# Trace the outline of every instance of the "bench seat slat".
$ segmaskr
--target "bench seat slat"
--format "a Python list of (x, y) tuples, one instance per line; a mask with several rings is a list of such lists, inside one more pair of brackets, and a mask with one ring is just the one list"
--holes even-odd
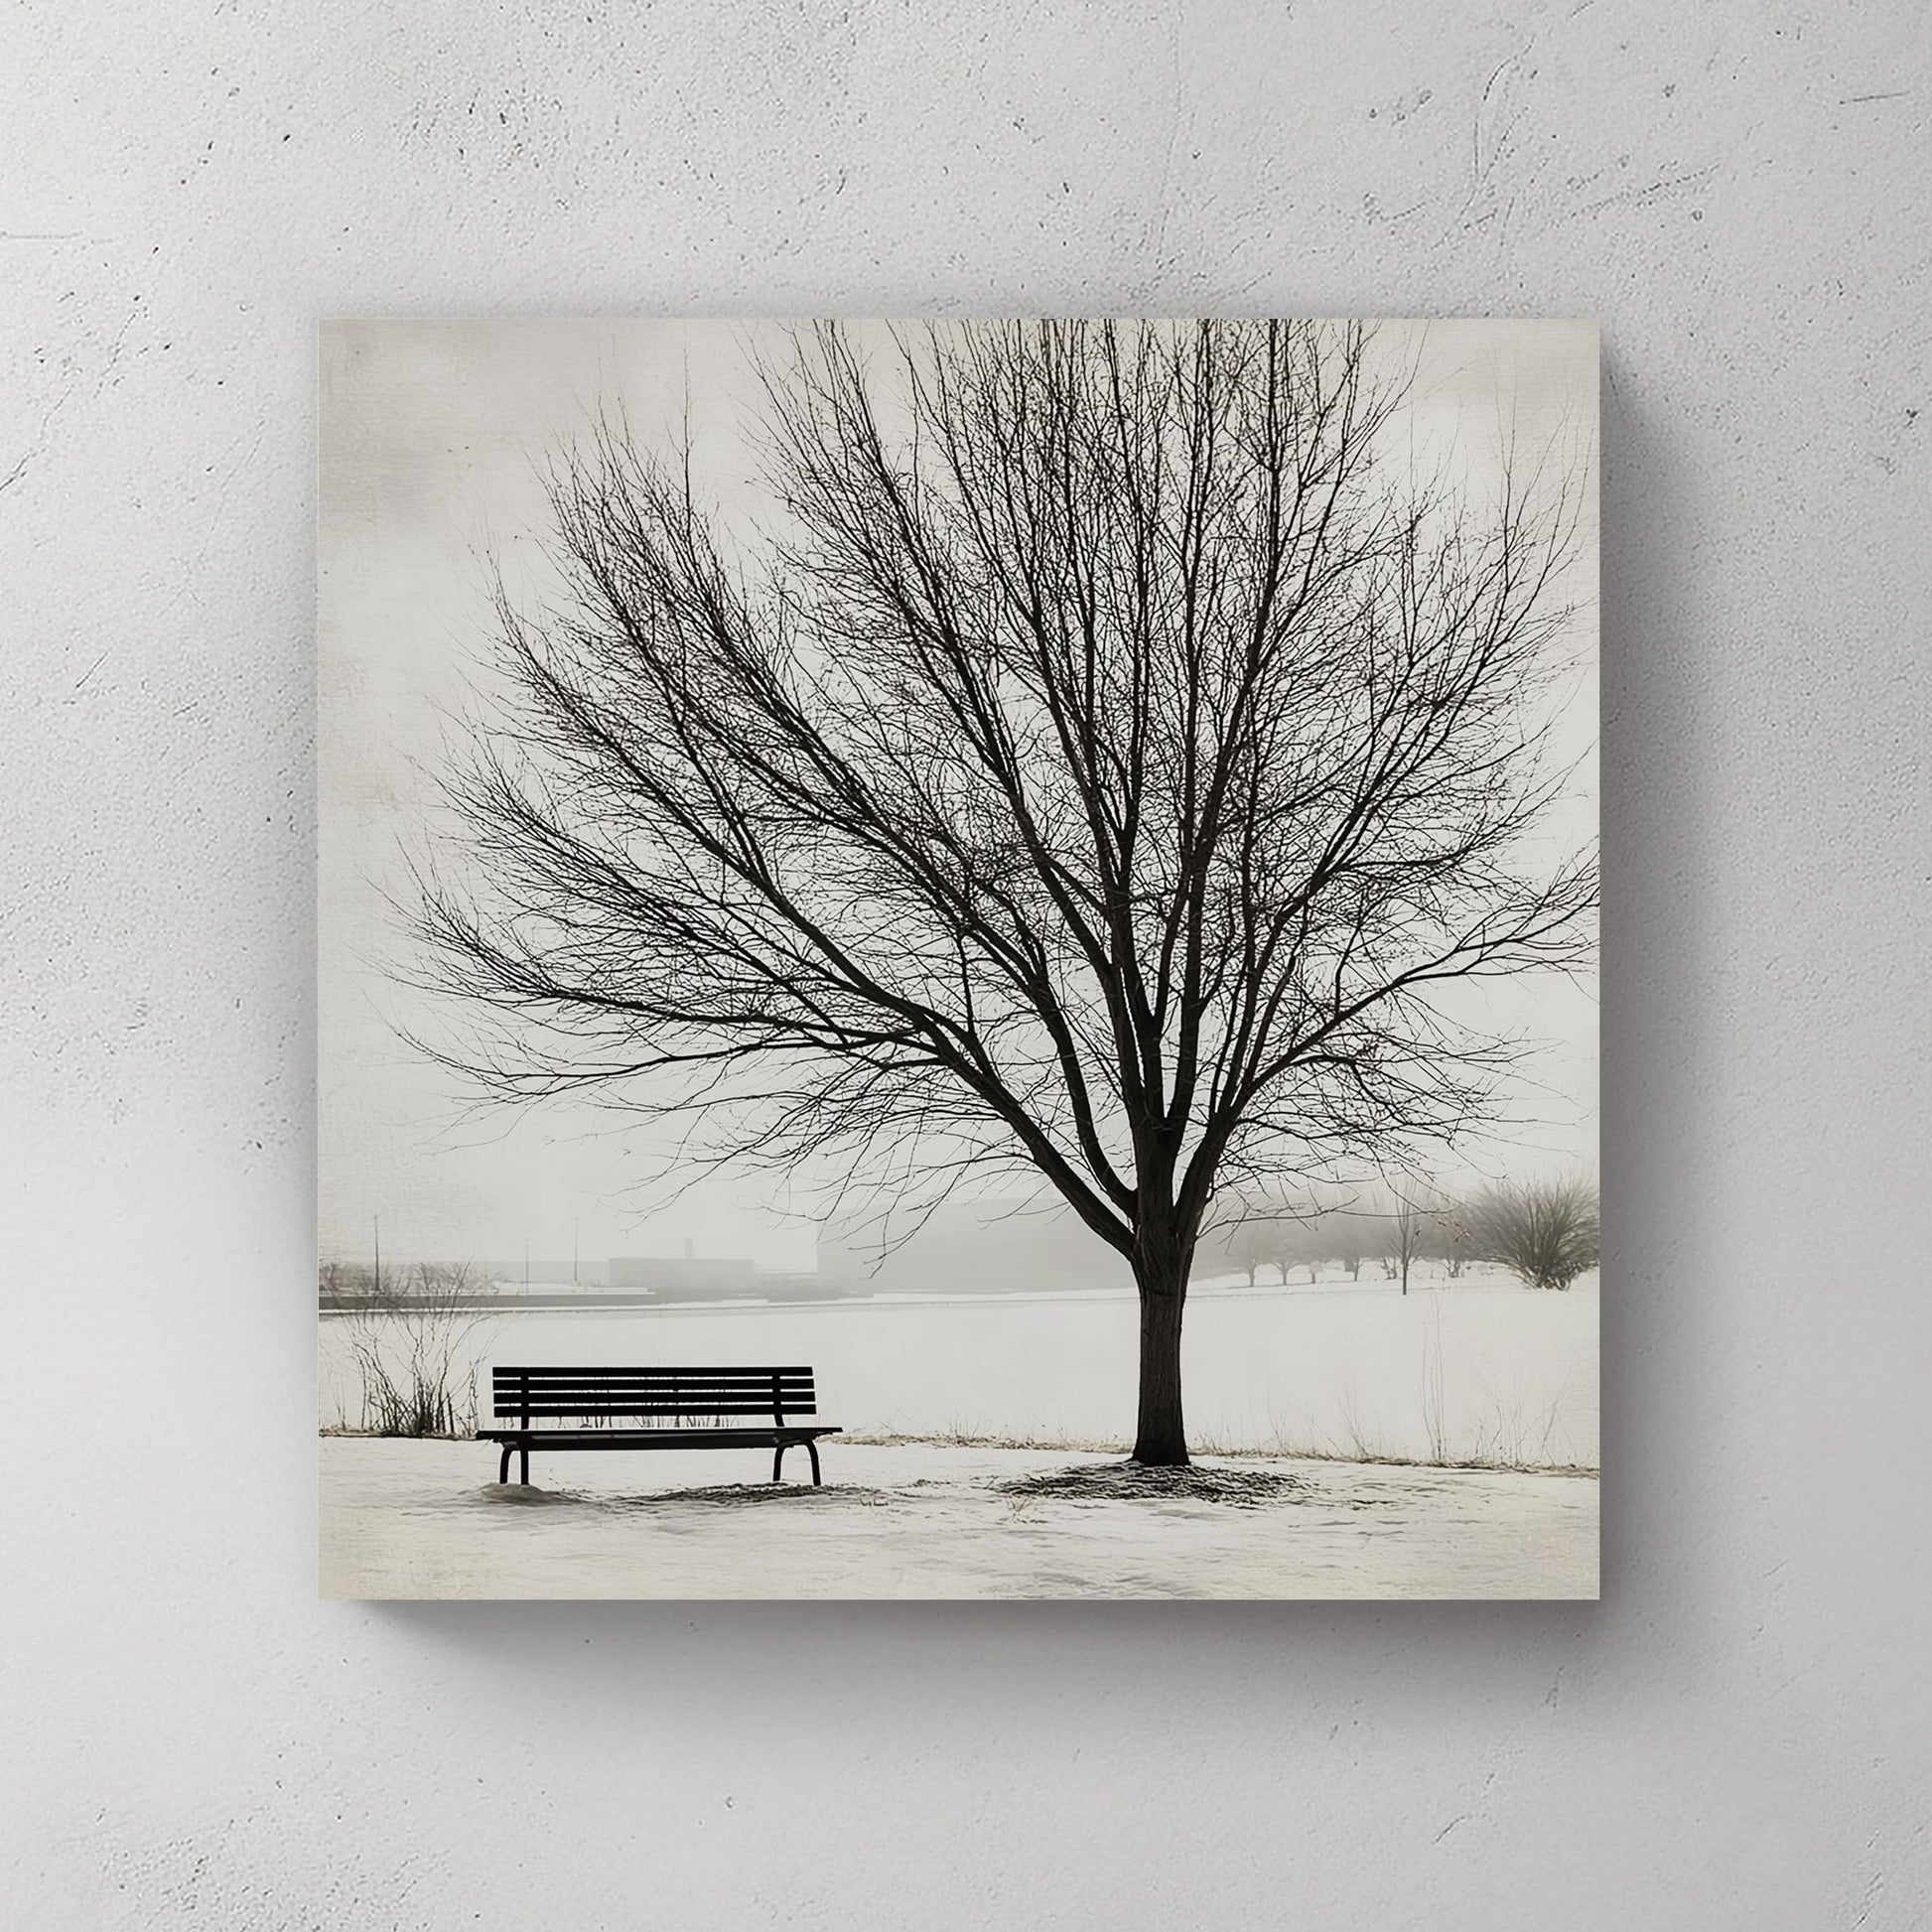
[[(596, 1404), (581, 1401), (561, 1404), (537, 1402), (499, 1404), (494, 1412), (499, 1419), (525, 1416), (552, 1420), (574, 1416), (617, 1417), (689, 1417), (695, 1420), (718, 1416), (773, 1416), (773, 1404), (769, 1401), (745, 1403), (680, 1402), (674, 1405), (629, 1401)], [(780, 1406), (784, 1415), (815, 1416), (816, 1404), (787, 1402)]]
[(532, 1368), (509, 1377), (500, 1370), (493, 1371), (495, 1381), (521, 1381), (524, 1373), (533, 1381), (709, 1381), (737, 1387), (758, 1381), (809, 1381), (811, 1376), (773, 1367), (760, 1376), (722, 1376), (713, 1368), (695, 1368), (691, 1370), (662, 1370), (658, 1368), (608, 1368), (601, 1374), (592, 1368)]
[[(688, 1376), (669, 1376), (656, 1371), (619, 1370), (600, 1376), (585, 1368), (573, 1368), (567, 1372), (563, 1370), (530, 1370), (530, 1381), (706, 1381), (731, 1389), (740, 1389), (760, 1381), (809, 1381), (810, 1376), (787, 1376), (772, 1370), (768, 1376), (720, 1376), (714, 1372), (693, 1370)], [(495, 1376), (496, 1381), (521, 1381), (522, 1376)]]
[(809, 1399), (816, 1391), (809, 1383), (722, 1384), (688, 1384), (665, 1381), (644, 1383), (582, 1383), (534, 1382), (496, 1385), (493, 1392), (497, 1399), (506, 1400), (527, 1392), (530, 1396), (558, 1400), (570, 1397), (640, 1396), (659, 1399), (692, 1397), (743, 1400), (771, 1396), (775, 1392), (783, 1396)]
[(533, 1382), (528, 1389), (496, 1389), (493, 1400), (499, 1403), (518, 1403), (526, 1398), (535, 1403), (770, 1403), (773, 1394), (785, 1403), (809, 1403), (817, 1391), (802, 1389), (674, 1389), (667, 1383), (654, 1383), (633, 1389), (596, 1389), (542, 1384)]
[(609, 1367), (566, 1365), (533, 1365), (528, 1367), (494, 1367), (491, 1372), (496, 1380), (513, 1379), (523, 1376), (598, 1379), (613, 1376), (644, 1378), (652, 1377), (707, 1378), (768, 1381), (770, 1377), (809, 1379), (815, 1374), (811, 1367), (780, 1366), (750, 1368), (742, 1366), (710, 1366), (700, 1365), (671, 1367), (641, 1366)]
[[(784, 1390), (809, 1392), (814, 1385), (811, 1378), (725, 1378), (703, 1377), (599, 1378), (577, 1377), (528, 1377), (527, 1386), (532, 1390), (574, 1390), (616, 1388), (631, 1392), (643, 1389), (668, 1391), (674, 1389), (748, 1394), (768, 1392), (774, 1384)], [(525, 1378), (498, 1379), (492, 1386), (501, 1394), (525, 1387)]]
[[(718, 1409), (770, 1412), (774, 1399), (770, 1392), (736, 1392), (726, 1395), (664, 1391), (566, 1393), (532, 1390), (527, 1393), (511, 1392), (495, 1397), (495, 1405), (500, 1412), (513, 1412), (525, 1406), (544, 1406), (566, 1410), (581, 1407), (597, 1412), (642, 1406), (669, 1412), (685, 1408), (708, 1413)], [(809, 1406), (815, 1400), (811, 1394), (777, 1396), (784, 1407)]]
[[(771, 1413), (774, 1405), (769, 1394), (759, 1398), (733, 1397), (678, 1397), (674, 1400), (660, 1395), (598, 1397), (586, 1396), (560, 1397), (531, 1393), (530, 1397), (513, 1396), (499, 1399), (495, 1404), (497, 1414), (552, 1412), (557, 1413), (642, 1413), (663, 1414)], [(787, 1397), (778, 1399), (785, 1411), (807, 1411), (816, 1407), (810, 1397)]]
[[(531, 1387), (527, 1392), (519, 1390), (499, 1391), (493, 1399), (506, 1406), (523, 1401), (561, 1403), (580, 1400), (594, 1403), (642, 1401), (656, 1403), (762, 1403), (768, 1408), (773, 1398), (772, 1390), (694, 1391), (661, 1389), (631, 1390), (556, 1390)], [(813, 1391), (779, 1391), (779, 1399), (787, 1401), (813, 1401)]]
[(838, 1427), (810, 1426), (799, 1428), (768, 1426), (761, 1429), (738, 1428), (621, 1432), (605, 1430), (505, 1429), (478, 1430), (477, 1440), (549, 1449), (648, 1449), (684, 1447), (770, 1447), (779, 1439), (801, 1442), (843, 1432)]

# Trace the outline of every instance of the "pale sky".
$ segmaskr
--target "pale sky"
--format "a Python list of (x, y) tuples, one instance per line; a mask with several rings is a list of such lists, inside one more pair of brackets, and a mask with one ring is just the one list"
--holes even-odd
[[(613, 1253), (748, 1254), (770, 1267), (809, 1266), (812, 1228), (768, 1197), (768, 1181), (742, 1193), (710, 1184), (663, 1206), (652, 1177), (665, 1133), (578, 1103), (483, 1113), (396, 1035), (420, 1014), (420, 999), (383, 970), (405, 945), (383, 897), (432, 822), (433, 770), (455, 715), (470, 711), (490, 638), (486, 557), (499, 556), (512, 587), (540, 588), (544, 502), (536, 466), (616, 403), (641, 441), (690, 425), (701, 485), (728, 515), (753, 513), (759, 497), (747, 430), (758, 401), (750, 354), (779, 347), (782, 325), (672, 321), (332, 323), (321, 338), (320, 726), (321, 1241), (325, 1254), (366, 1256), (378, 1213), (385, 1257), (434, 1258), (569, 1257), (576, 1239), (587, 1267)], [(1492, 473), (1506, 426), (1525, 450), (1554, 445), (1560, 462), (1594, 448), (1597, 331), (1585, 322), (1387, 324), (1383, 338), (1392, 355), (1418, 357), (1418, 378), (1404, 425), (1427, 462), (1449, 449), (1475, 484)], [(1515, 1097), (1512, 1169), (1595, 1163), (1596, 990), (1545, 977), (1500, 983), (1488, 992), (1488, 1018), (1550, 1042), (1527, 1069), (1537, 1086)], [(1571, 846), (1595, 836), (1595, 530), (1593, 483), (1575, 597), (1585, 607), (1571, 647), (1585, 668), (1559, 726), (1561, 752), (1584, 761), (1556, 831)]]

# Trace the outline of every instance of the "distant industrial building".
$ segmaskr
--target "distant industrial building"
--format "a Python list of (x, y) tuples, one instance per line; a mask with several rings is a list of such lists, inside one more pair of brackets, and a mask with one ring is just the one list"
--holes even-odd
[(1041, 1201), (987, 1200), (943, 1203), (904, 1241), (882, 1245), (879, 1228), (824, 1229), (819, 1242), (819, 1275), (833, 1292), (891, 1294), (1047, 1293), (1131, 1288), (1132, 1278), (1127, 1262), (1066, 1209)]
[(761, 1292), (755, 1262), (738, 1258), (696, 1258), (688, 1255), (681, 1257), (613, 1257), (609, 1264), (609, 1278), (612, 1289), (637, 1289), (668, 1300), (718, 1300), (751, 1297)]
[(645, 1293), (654, 1301), (703, 1302), (751, 1299), (775, 1302), (832, 1300), (879, 1295), (938, 1295), (1037, 1293), (1132, 1289), (1129, 1266), (1067, 1210), (1047, 1202), (1003, 1199), (944, 1203), (914, 1232), (882, 1248), (878, 1226), (827, 1225), (819, 1233), (816, 1271), (791, 1274), (766, 1273), (745, 1258), (617, 1256), (609, 1264), (611, 1289)]

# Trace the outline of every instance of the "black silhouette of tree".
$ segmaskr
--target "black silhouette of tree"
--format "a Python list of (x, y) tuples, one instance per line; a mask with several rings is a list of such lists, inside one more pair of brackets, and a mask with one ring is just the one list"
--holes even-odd
[(1451, 1025), (1433, 997), (1449, 981), (1574, 966), (1587, 951), (1593, 865), (1550, 853), (1539, 822), (1565, 780), (1543, 755), (1580, 486), (1509, 472), (1492, 493), (1417, 479), (1390, 423), (1402, 400), (1359, 327), (1288, 322), (978, 324), (905, 335), (878, 367), (835, 326), (805, 334), (763, 379), (768, 524), (753, 534), (700, 501), (687, 452), (656, 456), (607, 422), (550, 479), (560, 598), (534, 611), (498, 591), (501, 650), (514, 694), (448, 790), (469, 837), (464, 865), (425, 863), (420, 923), (437, 984), (474, 1017), (434, 1048), (504, 1096), (600, 1089), (626, 1106), (687, 1120), (690, 1157), (834, 1171), (907, 1204), (1016, 1168), (1042, 1181), (1131, 1265), (1142, 1309), (1137, 1459), (1185, 1462), (1179, 1339), (1191, 1256), (1218, 1197), (1457, 1131), (1479, 1117), (1510, 1044)]

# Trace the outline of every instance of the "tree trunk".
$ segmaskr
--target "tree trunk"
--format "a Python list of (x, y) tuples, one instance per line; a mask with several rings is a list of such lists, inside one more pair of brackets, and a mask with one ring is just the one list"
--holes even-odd
[(1138, 1422), (1133, 1460), (1155, 1466), (1187, 1466), (1188, 1462), (1182, 1409), (1180, 1346), (1186, 1269), (1183, 1262), (1176, 1277), (1166, 1282), (1140, 1279), (1141, 1336)]

